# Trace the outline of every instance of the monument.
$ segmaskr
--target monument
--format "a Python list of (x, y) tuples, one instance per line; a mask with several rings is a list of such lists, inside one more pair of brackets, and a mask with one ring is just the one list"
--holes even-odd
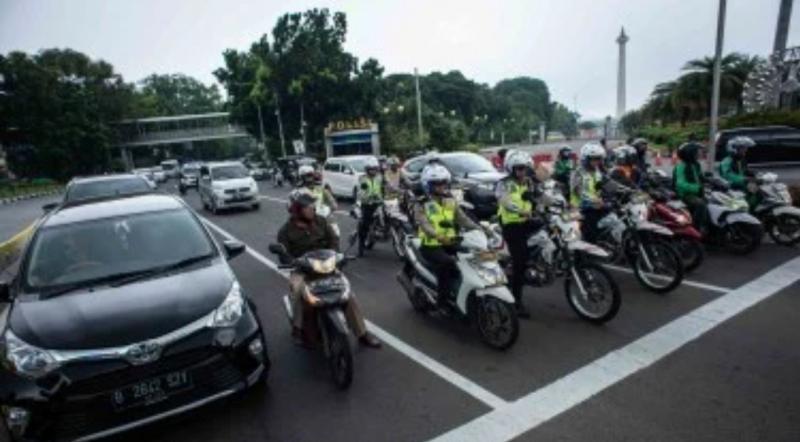
[(616, 120), (619, 121), (625, 113), (626, 103), (625, 104), (626, 92), (626, 44), (629, 40), (629, 37), (625, 34), (623, 26), (620, 34), (616, 40), (616, 42), (619, 46), (617, 82), (617, 97)]

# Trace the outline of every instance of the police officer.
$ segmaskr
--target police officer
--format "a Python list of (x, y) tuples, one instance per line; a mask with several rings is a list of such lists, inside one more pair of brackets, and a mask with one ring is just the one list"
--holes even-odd
[(384, 191), (387, 198), (391, 196), (400, 196), (401, 192), (400, 165), (400, 161), (396, 156), (392, 156), (386, 161), (387, 169), (385, 170), (383, 175), (385, 187)]
[(300, 179), (300, 190), (304, 189), (308, 190), (310, 194), (314, 196), (317, 204), (326, 204), (330, 209), (331, 213), (338, 209), (338, 204), (329, 189), (322, 184), (320, 174), (310, 165), (301, 165), (298, 170), (298, 175)]
[(457, 235), (458, 227), (468, 230), (480, 228), (461, 210), (456, 200), (449, 195), (449, 187), (451, 176), (448, 170), (440, 164), (433, 163), (425, 166), (421, 174), (421, 182), (425, 195), (418, 203), (415, 209), (415, 220), (419, 228), (418, 234), (421, 240), (420, 252), (424, 259), (430, 263), (437, 278), (437, 301), (440, 307), (445, 306), (453, 293), (453, 282), (459, 271), (454, 256), (455, 250), (453, 241)]
[(581, 166), (573, 175), (571, 186), (571, 201), (572, 205), (579, 208), (583, 217), (582, 233), (588, 242), (592, 242), (596, 235), (598, 222), (607, 214), (608, 210), (600, 194), (600, 185), (604, 178), (603, 171), (603, 165), (606, 152), (604, 148), (597, 144), (590, 143), (583, 146), (580, 153)]
[(510, 289), (516, 301), (517, 313), (520, 318), (529, 318), (530, 314), (524, 306), (521, 297), (523, 289), (527, 260), (527, 241), (530, 235), (541, 226), (539, 222), (533, 220), (533, 205), (532, 201), (535, 184), (531, 178), (531, 163), (529, 155), (516, 150), (507, 152), (504, 165), (509, 175), (498, 183), (495, 191), (498, 202), (498, 214), (502, 230), (503, 238), (508, 246), (512, 262), (512, 274), (510, 282)]
[(358, 252), (359, 256), (363, 256), (369, 230), (375, 216), (375, 212), (383, 200), (383, 190), (384, 186), (383, 179), (379, 171), (380, 167), (377, 158), (373, 157), (368, 157), (365, 161), (365, 174), (359, 178), (359, 183), (358, 200), (361, 210), (361, 217), (358, 230)]

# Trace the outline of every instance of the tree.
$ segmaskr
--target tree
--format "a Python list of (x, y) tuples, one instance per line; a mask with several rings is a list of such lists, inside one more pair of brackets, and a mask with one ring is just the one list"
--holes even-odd
[(578, 126), (581, 130), (592, 130), (597, 128), (597, 124), (592, 121), (587, 120), (579, 123)]
[(150, 101), (157, 115), (164, 116), (187, 114), (195, 114), (219, 111), (221, 107), (221, 97), (216, 85), (207, 86), (198, 80), (182, 74), (152, 74), (140, 82), (141, 92), (145, 101)]
[(0, 57), (0, 71), (5, 79), (5, 93), (0, 99), (0, 140), (6, 146), (11, 169), (18, 175), (24, 177), (45, 176), (64, 180), (75, 175), (98, 173), (109, 170), (112, 160), (112, 149), (118, 139), (112, 123), (131, 115), (135, 103), (133, 86), (125, 83), (120, 75), (116, 73), (111, 65), (101, 60), (92, 60), (84, 54), (68, 49), (47, 49), (33, 56), (22, 52), (12, 52), (5, 57)]
[(579, 116), (576, 112), (570, 111), (567, 107), (562, 104), (557, 102), (552, 102), (552, 107), (550, 120), (548, 124), (550, 130), (560, 131), (568, 140), (574, 137), (578, 134), (578, 129), (577, 120)]

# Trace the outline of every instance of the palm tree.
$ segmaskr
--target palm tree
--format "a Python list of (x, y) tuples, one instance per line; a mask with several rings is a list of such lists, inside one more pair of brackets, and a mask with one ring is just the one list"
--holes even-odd
[[(741, 99), (743, 86), (750, 72), (761, 62), (757, 56), (749, 56), (735, 52), (723, 56), (720, 61), (721, 74), (720, 81), (720, 103), (735, 104), (737, 113), (742, 110)], [(710, 107), (711, 91), (713, 81), (714, 57), (707, 57), (691, 60), (684, 65), (683, 70), (688, 72), (679, 78), (679, 84), (683, 79), (684, 87), (693, 89), (686, 94), (693, 97), (703, 93), (707, 100), (706, 108)]]

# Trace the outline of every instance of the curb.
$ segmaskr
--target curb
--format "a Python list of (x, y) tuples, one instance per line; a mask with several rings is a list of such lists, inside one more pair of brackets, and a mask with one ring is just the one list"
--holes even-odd
[(36, 193), (13, 197), (0, 199), (0, 205), (5, 205), (12, 204), (17, 202), (40, 197), (49, 196), (60, 194), (63, 192), (63, 188), (45, 192), (38, 192)]

